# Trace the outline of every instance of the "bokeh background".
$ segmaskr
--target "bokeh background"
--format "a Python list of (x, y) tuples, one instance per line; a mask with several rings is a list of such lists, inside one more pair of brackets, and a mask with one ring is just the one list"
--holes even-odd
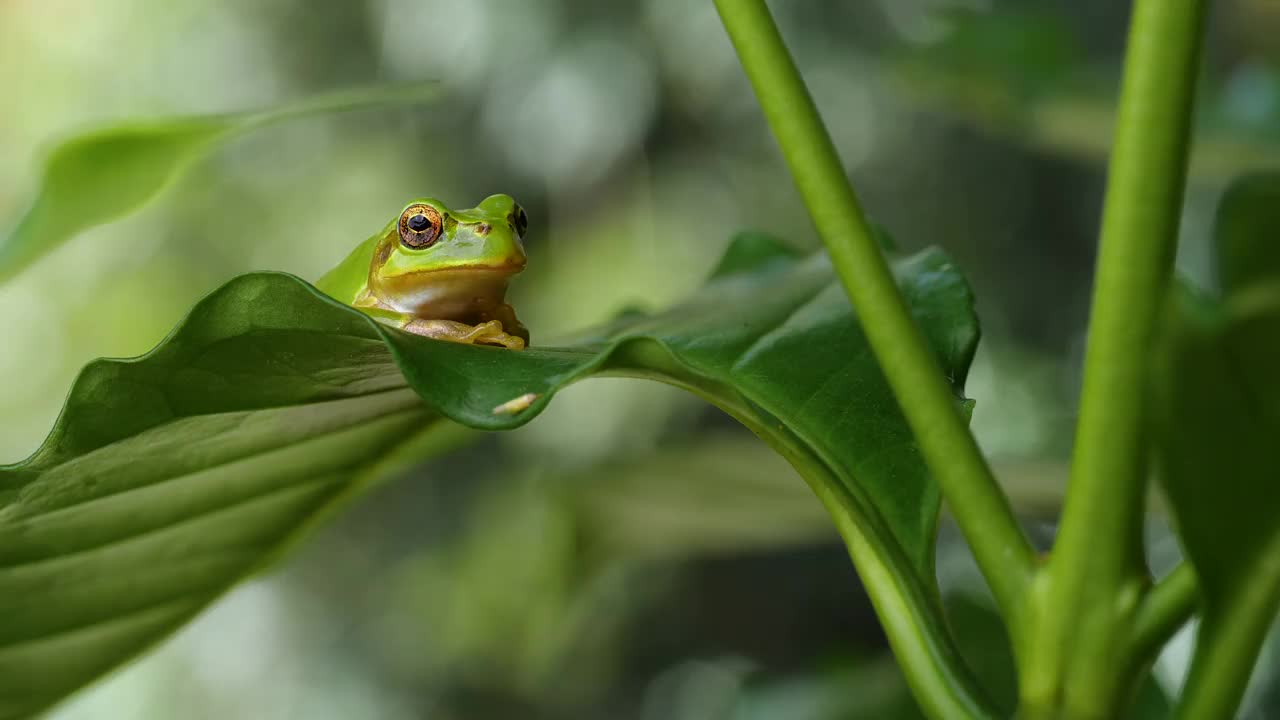
[[(238, 273), (274, 268), (314, 279), (419, 194), (465, 207), (496, 191), (515, 195), (531, 215), (530, 268), (513, 288), (522, 319), (544, 340), (606, 319), (627, 307), (664, 307), (697, 286), (737, 229), (767, 229), (811, 249), (818, 244), (709, 0), (354, 0), (324, 4), (299, 0), (5, 0), (0, 14), (0, 229), (13, 225), (32, 197), (38, 160), (52, 140), (105, 121), (268, 107), (336, 88), (439, 79), (443, 93), (428, 105), (302, 120), (261, 130), (217, 150), (145, 211), (78, 237), (0, 289), (0, 461), (17, 461), (34, 449), (52, 424), (76, 371), (92, 357), (138, 355), (155, 345), (197, 299)], [(301, 547), (284, 566), (239, 588), (162, 647), (62, 706), (53, 718), (403, 718), (836, 719), (918, 717), (845, 554), (806, 487), (749, 434), (695, 398), (650, 383), (594, 380), (570, 389), (531, 426), (481, 441), (381, 486)], [(985, 334), (968, 390), (978, 402), (973, 425), (1033, 529), (1047, 538), (1064, 476), (1127, 3), (1006, 0), (779, 0), (772, 5), (865, 205), (905, 251), (936, 243), (949, 250), (976, 288)], [(1280, 6), (1272, 0), (1214, 2), (1179, 268), (1198, 282), (1211, 283), (1207, 237), (1218, 195), (1229, 178), (1280, 159)], [(944, 525), (938, 566), (952, 621), (972, 662), (1000, 698), (1011, 700), (1014, 683), (1002, 635), (962, 542)], [(1275, 717), (1278, 649), (1271, 645), (1254, 677), (1246, 717)], [(1156, 664), (1149, 708), (1178, 686), (1191, 638), (1184, 632)], [(1177, 554), (1154, 509), (1152, 562), (1165, 568)]]

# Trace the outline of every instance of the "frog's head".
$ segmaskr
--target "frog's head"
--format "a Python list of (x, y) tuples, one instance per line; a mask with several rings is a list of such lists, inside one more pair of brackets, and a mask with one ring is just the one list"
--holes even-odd
[(383, 299), (390, 299), (402, 311), (415, 312), (430, 304), (462, 299), (465, 294), (501, 302), (509, 278), (524, 269), (526, 262), (522, 241), (528, 222), (525, 212), (510, 196), (500, 194), (488, 197), (473, 209), (453, 210), (434, 198), (422, 198), (409, 203), (387, 229), (376, 250), (370, 270), (370, 285)]

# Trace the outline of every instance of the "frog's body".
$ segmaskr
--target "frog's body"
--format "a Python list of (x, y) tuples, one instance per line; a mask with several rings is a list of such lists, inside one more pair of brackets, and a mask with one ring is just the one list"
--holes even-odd
[(508, 195), (493, 195), (469, 210), (451, 210), (438, 200), (426, 198), (413, 201), (390, 223), (355, 249), (344, 261), (316, 282), (320, 290), (384, 322), (421, 335), (458, 342), (497, 345), (519, 350), (526, 345), (530, 336), (505, 298), (509, 278), (523, 269), (527, 260), (521, 242), (528, 223), (523, 209)]

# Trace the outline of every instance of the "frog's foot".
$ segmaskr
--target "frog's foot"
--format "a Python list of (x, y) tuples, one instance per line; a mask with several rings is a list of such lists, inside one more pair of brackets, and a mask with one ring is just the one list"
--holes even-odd
[(480, 344), (501, 346), (513, 350), (521, 350), (525, 348), (525, 342), (522, 338), (506, 333), (501, 322), (493, 320), (474, 325), (448, 320), (433, 320), (415, 319), (404, 325), (403, 330), (427, 337), (466, 344)]

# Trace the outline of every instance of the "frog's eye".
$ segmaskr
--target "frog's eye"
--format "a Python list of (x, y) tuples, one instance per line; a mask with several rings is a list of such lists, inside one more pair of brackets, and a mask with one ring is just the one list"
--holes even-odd
[(510, 218), (513, 227), (518, 235), (523, 238), (528, 228), (528, 219), (524, 210), (521, 206), (517, 205)]
[(399, 234), (402, 242), (407, 248), (420, 249), (428, 247), (437, 241), (441, 233), (442, 218), (438, 210), (428, 205), (417, 204), (407, 208), (402, 215), (399, 222)]

